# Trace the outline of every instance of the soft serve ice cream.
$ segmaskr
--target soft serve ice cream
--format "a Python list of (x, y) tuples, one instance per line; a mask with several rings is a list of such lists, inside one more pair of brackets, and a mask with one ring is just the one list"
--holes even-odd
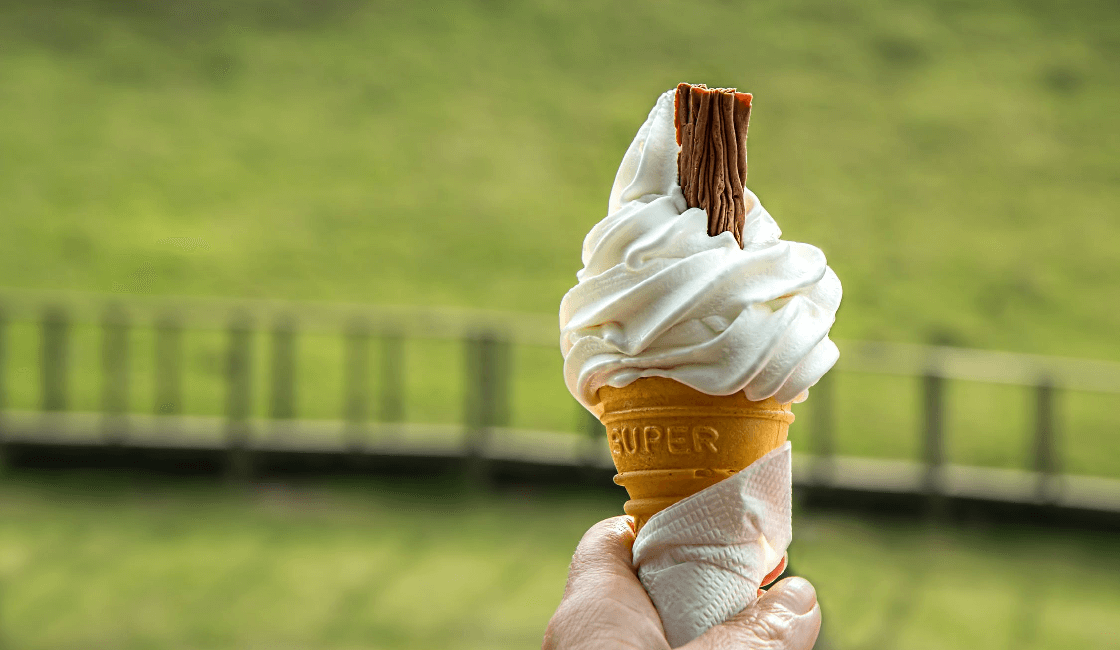
[(746, 214), (741, 249), (731, 232), (709, 237), (705, 210), (687, 207), (678, 179), (676, 132), (674, 122), (674, 90), (661, 96), (624, 156), (613, 185), (606, 218), (595, 225), (585, 238), (577, 285), (566, 294), (560, 305), (561, 346), (567, 388), (588, 409), (598, 402), (597, 393), (602, 386), (624, 387), (640, 377), (665, 377), (710, 395), (730, 395), (741, 391), (752, 401), (773, 397), (783, 403), (803, 400), (807, 390), (835, 364), (839, 353), (828, 335), (841, 299), (841, 284), (820, 250), (811, 245), (780, 240), (780, 229), (750, 190), (745, 192)]
[(776, 568), (791, 539), (791, 450), (787, 437), (792, 408), (836, 361), (839, 353), (827, 336), (841, 299), (841, 285), (816, 246), (782, 241), (778, 226), (746, 186), (746, 137), (751, 95), (683, 83), (661, 96), (630, 146), (617, 173), (606, 217), (586, 235), (578, 284), (562, 300), (560, 311), (565, 380), (570, 391), (604, 423), (618, 483), (631, 497), (623, 506), (636, 528), (632, 559), (638, 576), (660, 615), (670, 647), (679, 647), (742, 610), (755, 599), (765, 576)]

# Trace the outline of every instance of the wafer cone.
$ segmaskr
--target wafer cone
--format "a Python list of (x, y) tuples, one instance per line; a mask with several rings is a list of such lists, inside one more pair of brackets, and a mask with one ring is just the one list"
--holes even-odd
[(757, 402), (748, 400), (742, 392), (727, 396), (711, 396), (670, 379), (653, 377), (639, 379), (624, 388), (602, 387), (598, 394), (600, 400), (595, 412), (605, 426), (612, 455), (618, 473), (614, 480), (628, 491), (630, 498), (624, 506), (625, 512), (633, 517), (638, 530), (657, 512), (740, 471), (786, 441), (789, 425), (794, 419), (790, 403), (782, 404), (771, 398)]

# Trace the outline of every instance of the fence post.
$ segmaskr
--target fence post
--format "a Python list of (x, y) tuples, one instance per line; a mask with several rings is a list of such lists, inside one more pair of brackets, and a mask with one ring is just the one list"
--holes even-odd
[(4, 307), (0, 304), (0, 473), (2, 473), (7, 462), (5, 444), (7, 433), (6, 429), (7, 425), (6, 419), (7, 401), (7, 386), (5, 381), (7, 366), (7, 314)]
[(1036, 499), (1044, 503), (1052, 503), (1057, 499), (1060, 488), (1059, 481), (1060, 463), (1058, 457), (1054, 414), (1055, 388), (1050, 378), (1042, 378), (1035, 389), (1036, 415), (1033, 457), (1033, 468), (1037, 475)]
[(508, 368), (509, 358), (508, 343), (489, 332), (466, 339), (466, 366), (465, 444), (468, 466), (468, 479), (482, 486), (488, 481), (489, 473), (485, 456), (493, 428), (505, 425), (508, 420)]
[(155, 404), (154, 412), (155, 416), (168, 416), (161, 419), (160, 425), (164, 432), (177, 433), (178, 423), (174, 418), (182, 413), (181, 381), (182, 339), (182, 329), (175, 314), (168, 313), (160, 317), (156, 324)]
[(271, 375), (269, 416), (272, 420), (273, 434), (289, 434), (295, 414), (295, 320), (287, 314), (278, 318), (273, 324), (271, 335)]
[(346, 433), (347, 443), (351, 449), (361, 449), (367, 442), (366, 423), (369, 417), (368, 362), (369, 325), (364, 319), (355, 318), (351, 323), (346, 334), (345, 404)]
[(227, 401), (226, 405), (227, 427), (226, 431), (228, 455), (228, 475), (235, 480), (244, 480), (250, 476), (252, 470), (249, 446), (251, 405), (251, 334), (250, 325), (246, 317), (239, 315), (232, 320), (228, 329), (227, 372)]
[(835, 452), (834, 441), (833, 378), (827, 373), (816, 385), (811, 388), (812, 398), (808, 401), (812, 405), (811, 438), (813, 461), (811, 468), (812, 481), (817, 484), (831, 484), (834, 470), (833, 457)]
[(944, 414), (944, 379), (934, 371), (930, 371), (923, 377), (924, 413), (923, 457), (926, 467), (924, 486), (925, 492), (932, 497), (939, 496), (943, 490), (942, 479), (942, 466), (944, 462), (943, 430)]
[(101, 350), (102, 392), (101, 397), (102, 407), (102, 434), (109, 444), (120, 444), (128, 434), (129, 378), (128, 333), (129, 325), (127, 312), (118, 304), (111, 304), (106, 309), (102, 318), (102, 343)]
[(606, 430), (599, 418), (585, 408), (580, 402), (576, 401), (581, 427), (585, 435), (582, 458), (584, 467), (589, 468), (596, 464), (601, 446), (606, 439)]
[(404, 368), (403, 339), (399, 332), (391, 331), (383, 334), (381, 342), (380, 386), (380, 420), (385, 423), (398, 424), (403, 421), (404, 411)]
[(68, 371), (68, 317), (61, 307), (50, 307), (44, 313), (41, 325), (41, 348), (42, 410), (48, 412), (64, 411), (67, 407)]

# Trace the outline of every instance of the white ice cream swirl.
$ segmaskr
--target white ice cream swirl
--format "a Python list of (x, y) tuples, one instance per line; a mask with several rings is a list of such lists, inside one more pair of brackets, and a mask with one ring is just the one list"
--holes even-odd
[(731, 232), (708, 237), (706, 212), (698, 208), (688, 209), (677, 179), (677, 146), (674, 123), (674, 90), (661, 96), (624, 156), (612, 189), (607, 217), (594, 226), (585, 239), (577, 285), (564, 296), (559, 310), (565, 382), (573, 395), (588, 408), (597, 402), (596, 392), (604, 385), (622, 387), (641, 377), (667, 377), (711, 395), (728, 395), (742, 390), (751, 401), (774, 397), (781, 402), (798, 401), (836, 362), (839, 350), (827, 336), (841, 299), (841, 284), (818, 247), (780, 240), (780, 229), (753, 194), (746, 191), (747, 212), (741, 250)]

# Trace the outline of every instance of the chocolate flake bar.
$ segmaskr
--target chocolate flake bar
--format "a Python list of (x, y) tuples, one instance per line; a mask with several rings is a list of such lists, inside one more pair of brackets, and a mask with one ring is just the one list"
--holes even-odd
[(688, 206), (703, 208), (708, 214), (708, 234), (713, 237), (723, 232), (732, 232), (741, 248), (746, 209), (744, 191), (747, 175), (746, 141), (752, 95), (728, 89), (682, 83), (677, 86), (675, 101), (675, 123), (678, 143), (681, 147), (678, 159), (679, 180)]

